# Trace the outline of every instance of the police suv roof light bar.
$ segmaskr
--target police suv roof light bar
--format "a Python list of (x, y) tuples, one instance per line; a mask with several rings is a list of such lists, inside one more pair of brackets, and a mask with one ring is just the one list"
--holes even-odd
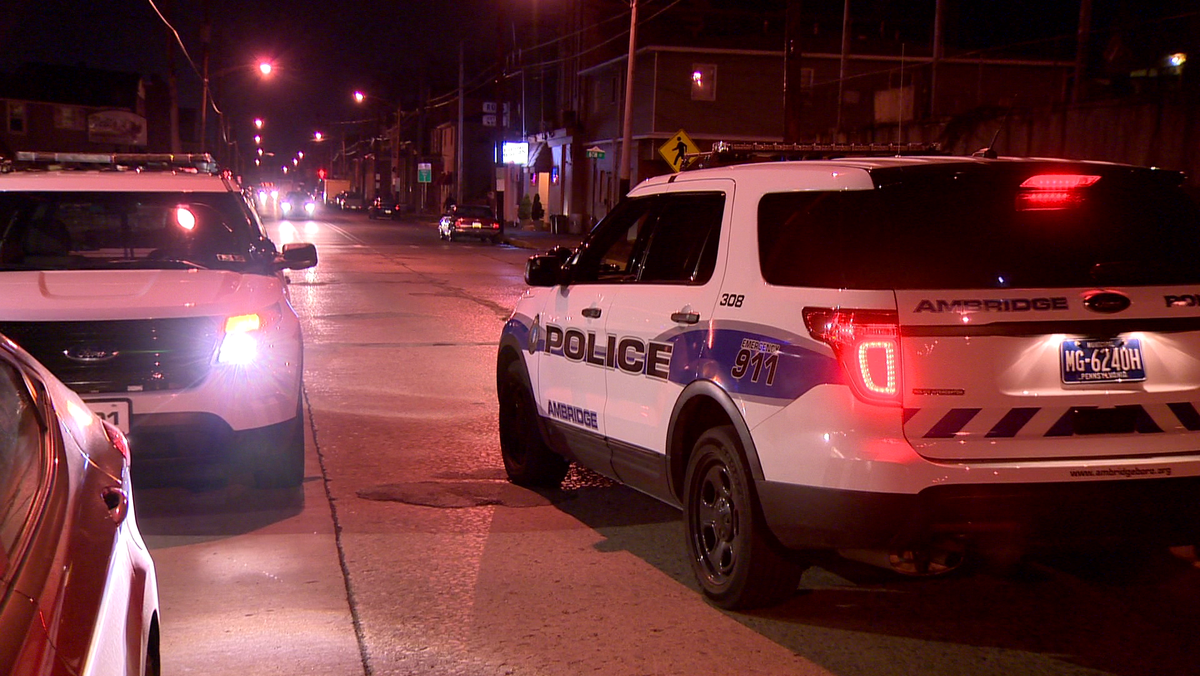
[[(79, 167), (85, 166), (119, 168), (136, 168), (140, 170), (157, 169), (190, 169), (201, 173), (220, 174), (220, 167), (210, 154), (130, 153), (92, 153), (36, 152), (22, 151), (15, 154), (15, 162), (27, 165), (67, 165)], [(6, 162), (6, 170), (12, 170), (11, 162)]]
[(783, 143), (731, 142), (719, 141), (714, 143), (710, 151), (685, 155), (684, 169), (695, 169), (755, 162), (798, 160), (819, 160), (849, 157), (889, 157), (909, 155), (938, 155), (945, 154), (938, 143), (872, 143), (866, 144), (844, 143)]

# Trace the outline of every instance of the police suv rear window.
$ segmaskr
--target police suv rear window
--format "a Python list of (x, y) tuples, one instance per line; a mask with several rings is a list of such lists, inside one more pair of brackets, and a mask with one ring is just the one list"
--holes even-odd
[(1000, 164), (945, 165), (872, 171), (877, 189), (863, 191), (774, 193), (765, 195), (758, 206), (759, 255), (762, 274), (768, 283), (785, 286), (872, 289), (1063, 287), (1200, 283), (1200, 217), (1195, 203), (1160, 172), (1094, 165), (1016, 162)]

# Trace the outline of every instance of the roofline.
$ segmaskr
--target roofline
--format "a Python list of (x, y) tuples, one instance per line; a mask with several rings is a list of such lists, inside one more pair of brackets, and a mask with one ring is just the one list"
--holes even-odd
[[(772, 56), (783, 58), (783, 51), (669, 46), (652, 46), (639, 47), (637, 54), (657, 52), (708, 55)], [(1058, 60), (975, 58), (963, 56), (941, 57), (939, 63), (975, 65), (1056, 67), (1073, 66), (1073, 62)], [(924, 55), (914, 56), (858, 54), (851, 53), (846, 55), (847, 60), (856, 61), (870, 61), (904, 63), (933, 63), (933, 57)], [(628, 58), (627, 53), (578, 71), (580, 75), (587, 75), (616, 64), (625, 62)], [(843, 56), (839, 53), (807, 52), (800, 55), (801, 59), (840, 60)]]

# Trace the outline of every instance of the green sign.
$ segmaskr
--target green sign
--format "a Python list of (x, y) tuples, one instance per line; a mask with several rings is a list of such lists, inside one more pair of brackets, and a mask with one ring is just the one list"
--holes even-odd
[(601, 159), (605, 159), (605, 153), (602, 149), (597, 146), (594, 146), (585, 150), (587, 158)]
[(418, 163), (417, 176), (418, 183), (432, 183), (432, 168), (431, 163)]

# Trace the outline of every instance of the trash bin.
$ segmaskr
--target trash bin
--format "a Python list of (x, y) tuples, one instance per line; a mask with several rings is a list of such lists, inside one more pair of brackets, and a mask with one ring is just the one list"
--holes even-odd
[(560, 215), (551, 215), (550, 220), (551, 232), (554, 234), (568, 234), (568, 223), (567, 216), (559, 214)]

